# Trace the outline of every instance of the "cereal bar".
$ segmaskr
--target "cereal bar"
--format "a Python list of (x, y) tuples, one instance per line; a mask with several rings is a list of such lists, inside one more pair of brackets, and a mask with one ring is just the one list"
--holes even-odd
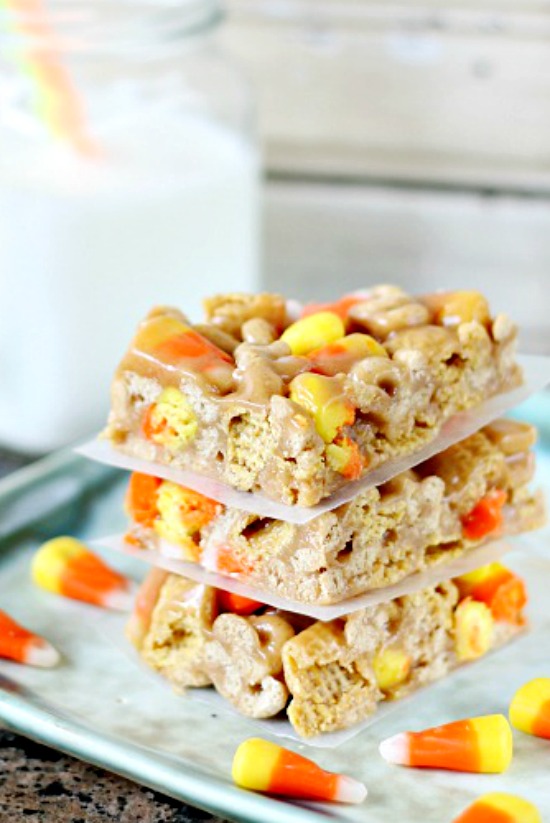
[(411, 454), (435, 437), (445, 420), (521, 383), (521, 372), (515, 361), (516, 328), (505, 315), (491, 316), (485, 297), (469, 290), (412, 297), (394, 286), (378, 286), (366, 292), (348, 295), (331, 304), (298, 306), (276, 294), (222, 294), (205, 301), (206, 322), (194, 325), (176, 308), (156, 308), (145, 318), (120, 365), (113, 382), (111, 411), (105, 435), (116, 448), (131, 456), (191, 470), (214, 477), (239, 490), (256, 491), (284, 503), (311, 506), (390, 458)]
[(293, 727), (303, 738), (346, 728), (369, 717), (381, 701), (399, 698), (439, 678), (463, 662), (474, 660), (511, 638), (524, 627), (523, 608), (527, 600), (523, 581), (503, 566), (495, 562), (464, 577), (360, 611), (346, 617), (325, 623), (287, 612), (282, 612), (235, 595), (227, 599), (224, 592), (169, 574), (153, 571), (142, 586), (142, 598), (128, 626), (128, 635), (147, 664), (169, 680), (177, 690), (210, 684), (242, 714), (255, 718), (269, 718), (285, 711)]
[(492, 537), (526, 531), (542, 525), (545, 511), (541, 497), (528, 488), (534, 469), (534, 455), (531, 450), (536, 434), (533, 426), (503, 418), (380, 487), (371, 488), (344, 505), (300, 525), (260, 517), (222, 505), (171, 482), (145, 475), (132, 475), (127, 496), (127, 510), (132, 522), (126, 539), (134, 545), (200, 563), (214, 571), (230, 574), (294, 600), (309, 603), (335, 603), (372, 589), (392, 585), (404, 577), (436, 563), (445, 562)]

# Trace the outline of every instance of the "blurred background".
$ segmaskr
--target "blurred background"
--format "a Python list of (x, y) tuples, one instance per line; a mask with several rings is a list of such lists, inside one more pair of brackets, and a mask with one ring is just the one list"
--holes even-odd
[(224, 42), (253, 77), (258, 96), (260, 129), (267, 169), (264, 272), (268, 283), (309, 295), (319, 289), (322, 297), (366, 282), (390, 280), (410, 288), (475, 287), (486, 290), (497, 307), (512, 310), (525, 328), (530, 346), (548, 346), (548, 310), (550, 294), (550, 211), (547, 197), (550, 191), (550, 3), (543, 0), (405, 0), (399, 3), (374, 0), (300, 0), (285, 2), (231, 1)]
[(304, 299), (322, 300), (379, 282), (392, 282), (417, 292), (440, 288), (478, 288), (488, 295), (495, 310), (508, 310), (521, 325), (524, 351), (550, 352), (550, 0), (228, 0), (224, 5), (214, 0), (0, 0), (0, 446), (14, 452), (41, 453), (99, 429), (107, 414), (109, 378), (139, 318), (154, 304), (172, 302), (198, 318), (201, 297), (211, 292), (266, 288)]

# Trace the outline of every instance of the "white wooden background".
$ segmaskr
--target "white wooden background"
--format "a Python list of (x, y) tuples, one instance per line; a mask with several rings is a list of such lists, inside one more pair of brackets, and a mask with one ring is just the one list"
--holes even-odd
[(438, 288), (480, 288), (486, 292), (497, 309), (510, 311), (523, 328), (524, 349), (550, 352), (550, 207), (543, 201), (445, 192), (407, 191), (396, 188), (306, 184), (271, 183), (267, 189), (265, 221), (265, 277), (267, 286), (304, 299), (328, 299), (348, 290), (379, 282), (393, 282), (418, 292)]
[(403, 0), (400, 4), (384, 0), (229, 0), (230, 17), (224, 36), (226, 47), (250, 70), (258, 92), (261, 130), (271, 171), (432, 181), (550, 191), (550, 0)]
[(229, 0), (230, 15), (224, 36), (225, 44), (253, 78), (258, 98), (261, 135), (270, 179), (266, 188), (264, 269), (266, 285), (305, 298), (327, 298), (372, 282), (395, 282), (419, 291), (441, 287), (476, 287), (488, 292), (496, 307), (510, 309), (524, 328), (524, 347), (550, 351), (550, 82), (550, 0), (402, 0), (399, 4), (388, 0)]

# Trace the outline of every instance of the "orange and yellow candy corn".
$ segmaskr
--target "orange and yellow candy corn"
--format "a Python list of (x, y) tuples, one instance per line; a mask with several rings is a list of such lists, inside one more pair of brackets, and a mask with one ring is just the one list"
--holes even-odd
[(417, 732), (405, 732), (384, 740), (380, 745), (380, 753), (386, 761), (393, 764), (416, 767), (439, 768), (459, 771), (485, 773), (500, 773), (507, 769), (512, 759), (513, 745), (511, 729), (504, 715), (489, 715), (455, 722)]
[(234, 756), (232, 771), (234, 781), (240, 787), (262, 792), (303, 799), (357, 804), (363, 802), (367, 794), (367, 788), (362, 783), (348, 776), (336, 774), (323, 770), (312, 761), (271, 742), (258, 738), (251, 738), (240, 744)]
[(326, 448), (327, 461), (331, 468), (337, 471), (349, 480), (356, 480), (361, 476), (365, 463), (359, 447), (357, 443), (348, 437), (337, 436), (333, 443), (328, 444)]
[(13, 620), (8, 614), (0, 610), (0, 657), (33, 666), (44, 667), (53, 667), (59, 662), (60, 656), (56, 649), (46, 640), (23, 627)]
[(308, 315), (288, 326), (281, 336), (281, 341), (287, 343), (293, 355), (305, 355), (344, 337), (345, 333), (345, 326), (339, 315), (329, 311), (325, 311)]
[(520, 731), (540, 737), (550, 739), (550, 677), (535, 678), (523, 685), (515, 694), (510, 705), (509, 714), (511, 724)]
[(196, 360), (199, 368), (208, 369), (217, 361), (234, 364), (233, 358), (178, 318), (163, 313), (159, 313), (147, 319), (141, 326), (133, 343), (134, 351), (152, 353), (162, 360), (169, 363), (180, 360), (189, 359)]
[(527, 602), (527, 595), (525, 586), (521, 578), (500, 563), (493, 562), (455, 579), (455, 583), (458, 587), (462, 597), (470, 596), (476, 601), (485, 603), (490, 609), (495, 620), (507, 622), (517, 625), (523, 625), (526, 621), (521, 613)]
[(125, 506), (127, 513), (131, 516), (134, 521), (146, 527), (152, 527), (158, 515), (157, 496), (158, 490), (162, 483), (162, 479), (151, 476), (135, 472), (131, 474), (125, 500)]
[(131, 600), (128, 580), (122, 575), (110, 568), (98, 557), (88, 550), (84, 544), (71, 537), (57, 537), (43, 544), (34, 556), (31, 568), (32, 578), (35, 584), (48, 591), (73, 599), (109, 608), (125, 610), (131, 606)]
[(306, 409), (313, 417), (317, 431), (326, 443), (332, 443), (344, 426), (352, 425), (355, 419), (356, 410), (354, 406), (344, 393), (343, 385), (339, 379), (311, 373), (301, 373), (291, 380), (289, 394), (290, 400)]
[(484, 496), (462, 519), (462, 528), (464, 537), (470, 540), (481, 540), (491, 534), (498, 533), (502, 526), (504, 520), (502, 511), (507, 499), (507, 495), (505, 491), (498, 489), (493, 489)]
[(349, 294), (342, 297), (332, 303), (311, 303), (304, 306), (301, 313), (301, 317), (307, 317), (316, 313), (328, 311), (336, 314), (344, 321), (346, 320), (349, 312), (352, 307), (360, 303), (365, 301), (366, 294)]
[(312, 365), (311, 371), (330, 376), (334, 376), (343, 372), (348, 372), (355, 363), (368, 357), (374, 356), (388, 358), (388, 354), (382, 345), (369, 335), (359, 333), (355, 333), (343, 337), (335, 342), (326, 345), (307, 354)]
[(247, 616), (251, 615), (256, 611), (264, 606), (261, 602), (225, 590), (219, 589), (217, 593), (218, 606), (220, 610), (230, 612), (242, 616)]
[(478, 602), (469, 597), (460, 602), (455, 611), (455, 651), (459, 661), (468, 661), (476, 659), (486, 654), (493, 644), (494, 636), (494, 619), (488, 606), (482, 602)]
[(452, 822), (455, 823), (542, 823), (542, 818), (534, 805), (522, 798), (511, 794), (495, 792), (486, 794), (480, 797)]

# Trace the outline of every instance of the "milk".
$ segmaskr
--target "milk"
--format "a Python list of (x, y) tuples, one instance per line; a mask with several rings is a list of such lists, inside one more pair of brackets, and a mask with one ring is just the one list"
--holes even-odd
[(49, 450), (87, 434), (105, 423), (111, 376), (141, 317), (155, 304), (175, 304), (197, 321), (201, 317), (201, 297), (221, 291), (245, 291), (258, 287), (258, 159), (251, 146), (233, 132), (199, 118), (158, 116), (139, 129), (112, 128), (103, 137), (100, 155), (92, 159), (79, 158), (59, 144), (24, 140), (18, 135), (0, 132), (0, 444), (30, 452)]

